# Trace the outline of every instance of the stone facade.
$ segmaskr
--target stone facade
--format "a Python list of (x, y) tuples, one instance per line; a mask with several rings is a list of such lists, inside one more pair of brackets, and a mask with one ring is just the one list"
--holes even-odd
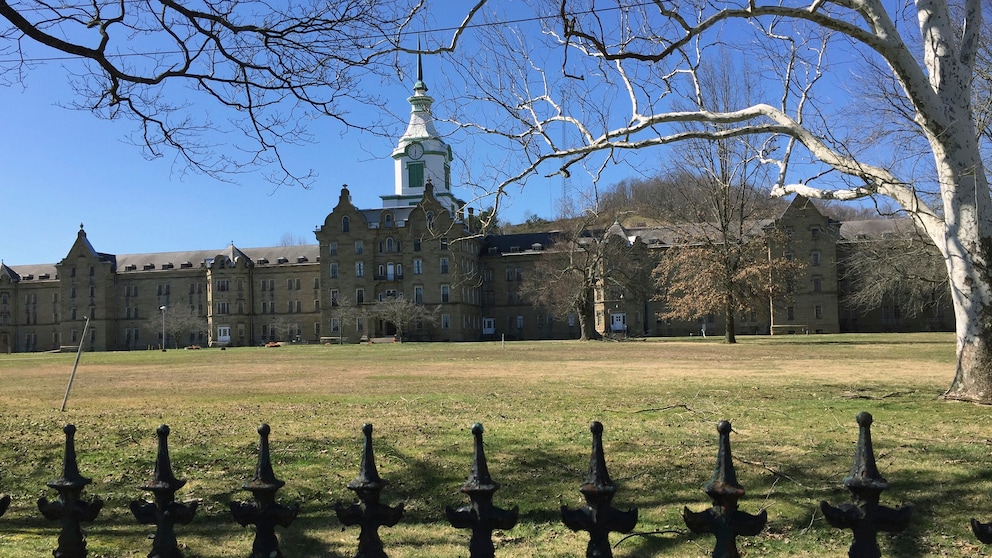
[[(83, 345), (93, 351), (159, 348), (162, 344), (166, 317), (180, 313), (199, 318), (205, 327), (177, 336), (166, 331), (166, 346), (210, 345), (251, 346), (272, 342), (356, 342), (396, 335), (397, 324), (376, 315), (376, 303), (400, 297), (417, 303), (424, 311), (402, 327), (404, 339), (423, 341), (458, 341), (578, 338), (580, 333), (576, 316), (554, 316), (530, 303), (521, 291), (522, 282), (555, 243), (555, 232), (480, 236), (471, 229), (472, 215), (453, 194), (450, 178), (451, 149), (433, 127), (427, 88), (418, 72), (408, 128), (392, 154), (396, 176), (394, 193), (382, 196), (381, 208), (357, 208), (345, 185), (334, 208), (315, 232), (317, 245), (210, 250), (121, 255), (97, 252), (82, 226), (66, 256), (59, 263), (10, 267), (0, 262), (0, 353), (57, 350)], [(785, 233), (786, 241), (771, 246), (772, 253), (803, 259), (808, 264), (787, 295), (739, 318), (738, 334), (790, 334), (852, 331), (941, 330), (954, 327), (949, 305), (938, 305), (931, 316), (901, 316), (897, 300), (869, 313), (842, 308), (844, 284), (838, 280), (838, 266), (850, 241), (842, 232), (866, 229), (828, 219), (806, 198), (796, 197), (779, 218), (756, 226)], [(604, 285), (593, 290), (595, 330), (609, 336), (673, 336), (723, 333), (722, 316), (710, 315), (684, 323), (656, 319), (661, 309), (648, 292), (637, 295)], [(604, 231), (588, 231), (628, 245), (630, 256), (650, 260), (673, 243), (658, 229), (625, 229), (618, 223)]]

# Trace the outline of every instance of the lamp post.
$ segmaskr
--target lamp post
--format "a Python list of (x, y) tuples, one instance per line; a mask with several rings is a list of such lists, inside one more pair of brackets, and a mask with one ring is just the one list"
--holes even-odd
[(162, 314), (162, 352), (167, 352), (166, 345), (166, 307), (167, 306), (163, 305), (159, 308)]

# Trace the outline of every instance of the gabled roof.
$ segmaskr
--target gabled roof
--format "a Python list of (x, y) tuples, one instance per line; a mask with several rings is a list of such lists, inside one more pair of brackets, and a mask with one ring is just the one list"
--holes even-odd
[(540, 245), (539, 250), (544, 250), (552, 246), (559, 239), (560, 231), (541, 232), (495, 235), (486, 236), (483, 242), (482, 255), (498, 255), (531, 251), (535, 251), (535, 246)]
[(20, 275), (11, 268), (2, 262), (0, 262), (0, 277), (5, 276), (9, 277), (12, 282), (20, 282)]
[(918, 233), (911, 218), (899, 218), (895, 219), (878, 219), (845, 221), (840, 224), (840, 241), (849, 241), (878, 240), (886, 238), (899, 237), (909, 237)]

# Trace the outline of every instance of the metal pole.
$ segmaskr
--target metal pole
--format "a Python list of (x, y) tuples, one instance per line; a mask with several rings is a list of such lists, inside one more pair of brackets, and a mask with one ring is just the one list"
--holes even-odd
[(78, 365), (80, 360), (83, 344), (85, 341), (89, 318), (86, 315), (81, 340), (77, 348), (77, 353), (71, 374), (64, 397), (60, 411), (64, 412)]
[(165, 317), (166, 310), (166, 306), (162, 305), (160, 308), (162, 315), (162, 343), (161, 348), (162, 352), (167, 352), (166, 345), (166, 315)]

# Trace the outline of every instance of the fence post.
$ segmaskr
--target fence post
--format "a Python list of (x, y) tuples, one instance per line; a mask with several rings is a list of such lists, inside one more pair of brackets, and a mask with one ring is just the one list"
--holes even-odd
[(629, 533), (636, 525), (638, 517), (638, 508), (633, 508), (625, 512), (611, 506), (617, 488), (610, 477), (606, 465), (602, 442), (603, 425), (595, 420), (590, 426), (593, 440), (589, 469), (585, 482), (579, 488), (586, 501), (586, 505), (581, 508), (573, 510), (565, 506), (561, 506), (561, 515), (564, 524), (573, 531), (588, 531), (590, 536), (586, 554), (586, 558), (609, 558), (613, 556), (609, 538), (609, 532)]
[(471, 505), (455, 509), (450, 506), (445, 507), (446, 516), (453, 527), (473, 529), (470, 544), (470, 558), (495, 558), (495, 549), (492, 539), (492, 532), (497, 529), (504, 530), (512, 529), (517, 523), (519, 510), (517, 506), (508, 511), (494, 506), (492, 501), (495, 493), (500, 487), (490, 476), (484, 451), (483, 438), (483, 426), (478, 422), (472, 428), (475, 449), (472, 472), (460, 491), (468, 495), (471, 501)]
[(866, 412), (860, 412), (856, 418), (859, 428), (859, 435), (853, 465), (849, 476), (845, 477), (843, 482), (852, 494), (854, 502), (833, 507), (825, 501), (821, 501), (820, 507), (829, 524), (836, 528), (851, 529), (853, 533), (853, 540), (849, 550), (849, 558), (880, 558), (881, 552), (877, 542), (878, 531), (895, 532), (902, 531), (907, 527), (913, 506), (905, 506), (898, 509), (894, 509), (879, 505), (881, 492), (889, 488), (889, 484), (880, 474), (876, 465), (871, 438), (870, 427), (873, 421), (872, 415)]
[(98, 516), (104, 502), (96, 497), (91, 503), (80, 499), (81, 491), (93, 480), (83, 477), (79, 472), (74, 444), (75, 426), (70, 423), (63, 428), (66, 439), (62, 476), (46, 484), (59, 493), (59, 500), (51, 502), (44, 497), (39, 498), (37, 505), (44, 517), (52, 521), (61, 521), (61, 530), (58, 540), (58, 548), (53, 552), (54, 558), (85, 558), (87, 554), (85, 538), (81, 526), (81, 522), (91, 522)]
[(175, 502), (175, 493), (186, 484), (186, 480), (176, 479), (172, 470), (167, 441), (170, 430), (168, 426), (163, 424), (157, 428), (158, 448), (153, 477), (140, 488), (154, 493), (155, 501), (135, 500), (130, 503), (130, 508), (134, 516), (140, 523), (157, 525), (149, 558), (183, 558), (175, 534), (174, 524), (190, 524), (199, 505), (199, 501)]
[(364, 447), (358, 477), (349, 483), (347, 487), (356, 493), (361, 503), (345, 506), (339, 502), (335, 506), (335, 511), (341, 523), (347, 526), (360, 525), (359, 543), (356, 558), (387, 558), (378, 531), (380, 526), (393, 526), (398, 523), (404, 512), (403, 503), (390, 507), (380, 503), (380, 493), (389, 482), (379, 476), (375, 463), (372, 442), (373, 426), (366, 423), (363, 427)]
[(683, 519), (689, 529), (698, 534), (708, 533), (715, 535), (716, 543), (712, 554), (713, 558), (736, 558), (740, 556), (736, 543), (736, 536), (756, 536), (762, 531), (767, 521), (767, 511), (762, 510), (757, 516), (738, 510), (738, 500), (744, 496), (746, 491), (738, 482), (732, 456), (730, 441), (731, 423), (727, 421), (720, 421), (717, 426), (719, 442), (717, 461), (713, 477), (703, 488), (713, 501), (713, 507), (702, 512), (693, 512), (684, 506)]
[(275, 494), (286, 482), (275, 477), (272, 467), (269, 449), (269, 435), (271, 430), (268, 424), (262, 424), (258, 429), (260, 440), (258, 461), (254, 478), (243, 485), (242, 489), (253, 493), (254, 501), (250, 503), (232, 502), (230, 506), (232, 514), (237, 522), (243, 526), (254, 524), (257, 529), (250, 558), (283, 558), (275, 531), (276, 526), (288, 527), (296, 518), (299, 510), (298, 505), (286, 506), (275, 503)]
[(2, 517), (8, 508), (12, 498), (8, 495), (3, 495), (0, 499), (0, 517)]

